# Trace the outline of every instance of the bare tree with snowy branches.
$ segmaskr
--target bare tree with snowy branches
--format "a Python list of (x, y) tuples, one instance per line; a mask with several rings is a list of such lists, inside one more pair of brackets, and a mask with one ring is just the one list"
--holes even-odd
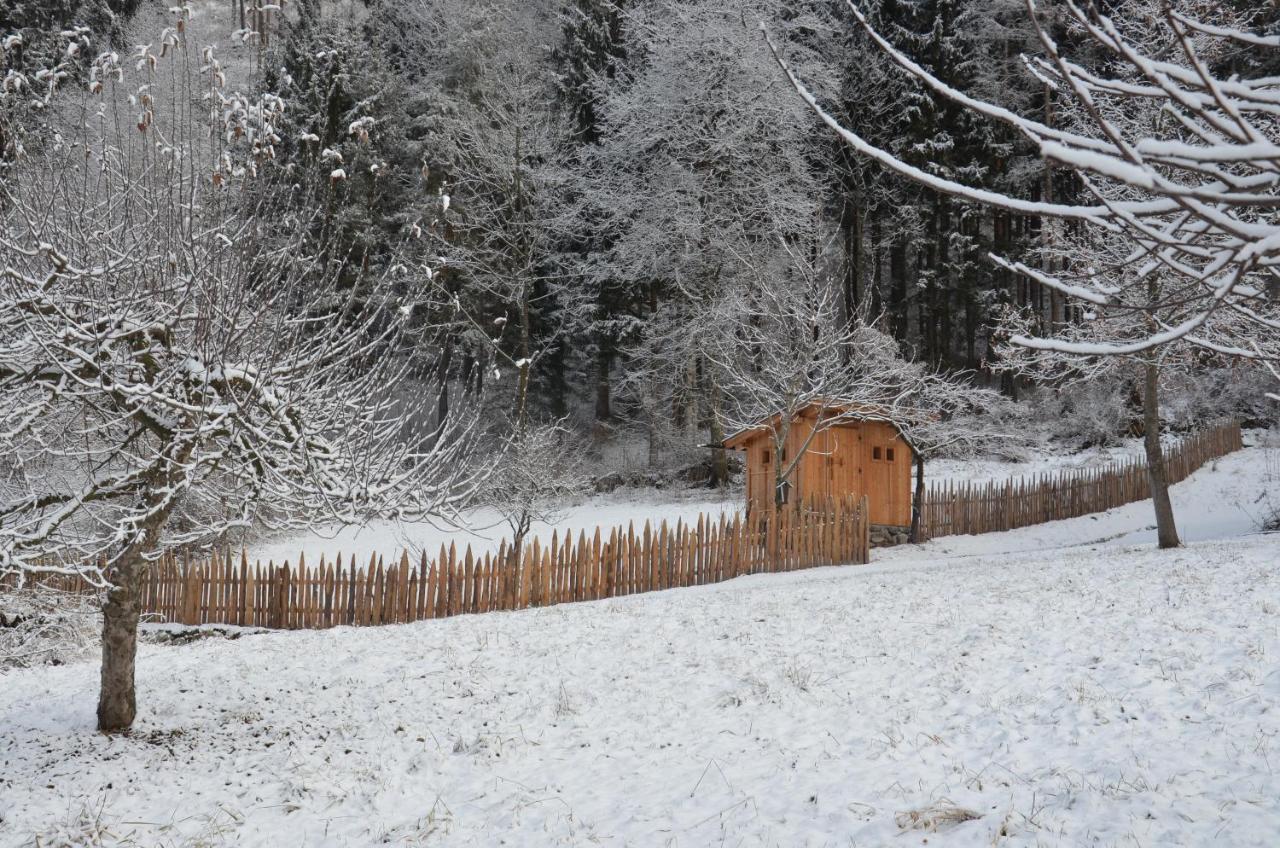
[[(760, 428), (767, 432), (775, 456), (773, 489), (775, 508), (786, 504), (789, 485), (802, 459), (819, 434), (850, 421), (869, 417), (922, 426), (931, 416), (921, 404), (940, 402), (944, 386), (962, 392), (962, 385), (901, 358), (896, 341), (876, 328), (844, 317), (838, 288), (794, 250), (783, 251), (792, 257), (790, 277), (776, 276), (777, 271), (761, 276), (754, 285), (733, 288), (718, 300), (706, 326), (715, 330), (713, 340), (706, 344), (708, 361), (715, 367), (726, 394), (723, 406), (724, 427), (729, 431)], [(802, 413), (811, 417), (815, 426), (801, 445), (790, 445), (791, 428)]]
[(547, 423), (529, 423), (522, 427), (514, 425), (482, 493), (481, 501), (499, 513), (510, 528), (513, 552), (518, 552), (534, 523), (552, 524), (562, 517), (564, 508), (589, 487), (590, 478), (583, 463), (581, 446), (574, 441), (571, 432), (560, 422)]
[(475, 417), (460, 411), (428, 432), (428, 402), (418, 384), (423, 358), (409, 356), (412, 297), (381, 277), (344, 285), (336, 263), (311, 236), (317, 199), (298, 197), (282, 208), (259, 178), (279, 141), (273, 121), (282, 107), (274, 98), (247, 98), (225, 89), (217, 59), (206, 49), (198, 72), (179, 18), (156, 52), (139, 50), (136, 79), (113, 54), (102, 54), (89, 67), (88, 91), (63, 95), (43, 150), (11, 170), (0, 199), (0, 575), (77, 574), (104, 589), (102, 683), (97, 722), (103, 731), (127, 730), (135, 718), (134, 665), (141, 587), (149, 563), (171, 550), (217, 544), (239, 530), (359, 522), (373, 515), (446, 516), (473, 490), (477, 476), (470, 454)]
[[(1280, 224), (1274, 211), (1280, 206), (1280, 89), (1273, 78), (1216, 74), (1205, 43), (1223, 42), (1240, 49), (1268, 50), (1280, 47), (1280, 38), (1201, 20), (1166, 1), (1158, 11), (1172, 49), (1156, 54), (1091, 2), (1063, 1), (1071, 23), (1108, 57), (1109, 68), (1098, 72), (1063, 54), (1040, 21), (1034, 0), (1025, 2), (1044, 54), (1027, 61), (1028, 68), (1060, 97), (1074, 102), (1083, 121), (1061, 128), (952, 89), (888, 41), (851, 0), (846, 0), (853, 17), (885, 54), (930, 91), (977, 114), (1008, 125), (1035, 144), (1046, 161), (1074, 172), (1094, 202), (1074, 204), (1021, 199), (939, 177), (906, 163), (839, 124), (773, 50), (783, 70), (817, 115), (857, 152), (933, 190), (1023, 214), (1076, 223), (1121, 252), (1114, 257), (1074, 256), (1065, 273), (1050, 272), (994, 256), (994, 261), (1094, 311), (1129, 319), (1106, 324), (1110, 332), (1085, 336), (1073, 325), (1052, 326), (1042, 333), (1015, 332), (1009, 342), (1027, 350), (1070, 357), (1134, 357), (1144, 363), (1146, 448), (1161, 547), (1178, 545), (1159, 438), (1158, 377), (1162, 349), (1175, 344), (1263, 363), (1274, 371), (1280, 360), (1280, 278)], [(1156, 122), (1133, 121), (1135, 114), (1160, 116)]]

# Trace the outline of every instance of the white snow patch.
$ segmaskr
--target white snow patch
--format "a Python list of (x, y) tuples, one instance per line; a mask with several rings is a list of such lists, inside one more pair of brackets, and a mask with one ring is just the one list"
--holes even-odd
[(874, 553), (882, 563), (744, 578), (722, 584), (602, 601), (387, 627), (265, 634), (139, 649), (139, 718), (132, 734), (106, 738), (93, 731), (97, 670), (91, 662), (0, 674), (0, 846), (90, 843), (85, 834), (104, 827), (122, 844), (235, 846), (417, 844), (830, 846), (1273, 845), (1280, 822), (1275, 763), (1280, 754), (1280, 569), (1280, 535), (1230, 536), (1246, 525), (1227, 521), (1228, 504), (1267, 485), (1261, 451), (1250, 448), (1173, 487), (1187, 536), (1217, 526), (1215, 539), (1166, 553), (1105, 534), (1143, 532), (1150, 503), (1037, 528)]
[(1043, 452), (1023, 461), (1009, 461), (996, 458), (955, 459), (934, 459), (925, 462), (925, 478), (928, 485), (944, 485), (949, 482), (982, 484), (991, 481), (1003, 482), (1007, 479), (1082, 470), (1095, 470), (1112, 463), (1143, 456), (1142, 440), (1130, 439), (1117, 446), (1066, 453)]
[[(407, 549), (414, 557), (424, 551), (433, 558), (442, 545), (456, 544), (460, 552), (470, 545), (474, 553), (497, 551), (502, 541), (511, 539), (511, 531), (498, 512), (488, 508), (476, 508), (464, 513), (466, 528), (455, 528), (423, 522), (374, 521), (362, 527), (331, 528), (288, 536), (249, 547), (250, 560), (296, 563), (300, 553), (304, 553), (308, 563), (315, 564), (323, 553), (328, 563), (340, 552), (345, 563), (354, 555), (361, 562), (367, 562), (373, 553), (389, 560)], [(640, 495), (628, 493), (593, 498), (564, 510), (560, 519), (552, 524), (535, 522), (529, 532), (546, 542), (550, 541), (554, 530), (562, 539), (566, 533), (591, 535), (599, 526), (605, 534), (613, 527), (634, 523), (639, 532), (648, 520), (655, 527), (664, 520), (674, 527), (677, 520), (696, 522), (701, 513), (717, 520), (721, 514), (731, 514), (742, 506), (739, 500), (713, 493), (696, 494), (679, 499), (670, 495), (660, 500), (661, 493), (645, 492)]]

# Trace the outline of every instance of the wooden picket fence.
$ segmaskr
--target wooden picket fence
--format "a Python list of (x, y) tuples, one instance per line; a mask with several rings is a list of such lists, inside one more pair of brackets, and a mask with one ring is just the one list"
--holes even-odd
[[(548, 545), (535, 538), (529, 545), (480, 554), (451, 545), (431, 560), (425, 553), (412, 560), (406, 551), (389, 563), (375, 555), (367, 563), (339, 557), (309, 565), (302, 556), (296, 563), (249, 563), (247, 552), (217, 554), (206, 560), (189, 561), (170, 554), (150, 566), (142, 591), (144, 612), (156, 619), (189, 625), (220, 624), (290, 629), (401, 623), (471, 613), (521, 609), (721, 582), (745, 574), (782, 572), (825, 565), (868, 562), (869, 530), (865, 497), (858, 502), (829, 500), (777, 513), (723, 516), (716, 520), (701, 515), (694, 524), (628, 526), (562, 538), (554, 532)], [(46, 582), (74, 591), (76, 578), (58, 578)]]
[[(1151, 497), (1145, 457), (1134, 457), (1094, 469), (1067, 471), (979, 484), (961, 483), (926, 489), (922, 502), (920, 527), (923, 540), (948, 535), (975, 534), (1007, 530), (1099, 512)], [(1170, 484), (1182, 481), (1206, 463), (1243, 448), (1239, 422), (1226, 422), (1190, 437), (1164, 452)]]

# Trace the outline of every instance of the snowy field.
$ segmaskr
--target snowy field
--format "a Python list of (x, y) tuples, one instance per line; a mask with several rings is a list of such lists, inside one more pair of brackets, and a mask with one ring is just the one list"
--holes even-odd
[(991, 458), (979, 458), (959, 460), (947, 459), (930, 460), (926, 465), (926, 480), (933, 485), (950, 481), (978, 483), (1064, 471), (1097, 469), (1114, 462), (1143, 456), (1143, 448), (1141, 439), (1127, 439), (1119, 445), (1111, 447), (1096, 447), (1077, 452), (1052, 453), (1042, 450), (1028, 458), (1017, 462)]
[(93, 732), (97, 670), (93, 662), (0, 674), (0, 845), (282, 846), (455, 845), (814, 846), (1275, 845), (1280, 819), (1280, 536), (1253, 534), (1246, 520), (1274, 458), (1252, 448), (1199, 473), (1173, 490), (1191, 545), (1173, 553), (1156, 553), (1144, 539), (1150, 505), (1008, 533), (876, 552), (879, 564), (739, 579), (728, 584), (552, 608), (373, 629), (266, 634), (142, 648), (139, 672), (140, 719), (132, 735), (108, 739)]
[[(1060, 444), (1051, 449), (1042, 444), (1026, 458), (1016, 461), (991, 457), (962, 459), (933, 459), (926, 463), (926, 480), (932, 484), (944, 484), (951, 481), (958, 482), (983, 483), (1064, 471), (1081, 471), (1096, 470), (1112, 463), (1144, 457), (1143, 440), (1134, 437), (1122, 440), (1119, 444), (1106, 447), (1091, 447), (1080, 450), (1071, 450)], [(1245, 430), (1245, 445), (1276, 437), (1262, 430)], [(1180, 434), (1165, 434), (1162, 442), (1168, 450), (1183, 440)]]
[[(1184, 541), (1202, 541), (1235, 537), (1250, 533), (1261, 523), (1268, 510), (1280, 505), (1280, 446), (1267, 449), (1255, 448), (1236, 453), (1205, 465), (1188, 481), (1170, 488), (1180, 538)], [(1005, 533), (937, 538), (924, 549), (942, 556), (1044, 550), (1104, 541), (1122, 546), (1156, 542), (1155, 521), (1150, 500), (1068, 521), (1050, 522)], [(875, 560), (917, 559), (923, 549), (915, 545), (874, 552)], [(1246, 434), (1246, 445), (1259, 440), (1260, 433)]]
[[(361, 562), (367, 562), (372, 554), (382, 555), (388, 561), (406, 549), (415, 557), (424, 550), (433, 558), (442, 545), (456, 544), (461, 552), (469, 545), (474, 552), (497, 551), (502, 541), (511, 539), (511, 530), (496, 510), (483, 508), (466, 511), (463, 516), (467, 526), (463, 529), (423, 522), (376, 521), (362, 527), (335, 528), (328, 531), (300, 533), (249, 546), (250, 559), (296, 563), (300, 552), (314, 565), (323, 554), (329, 562), (340, 552), (345, 563), (353, 555)], [(594, 498), (567, 507), (550, 523), (534, 522), (529, 533), (549, 543), (555, 531), (563, 538), (566, 533), (593, 533), (597, 527), (607, 529), (633, 522), (639, 531), (647, 520), (656, 527), (663, 520), (674, 526), (677, 520), (695, 521), (701, 513), (717, 519), (723, 512), (731, 514), (742, 507), (740, 498), (703, 489), (679, 493), (655, 492), (632, 493), (620, 492)]]
[[(468, 544), (476, 552), (497, 551), (501, 542), (511, 538), (510, 530), (496, 510), (481, 508), (464, 512), (465, 527), (461, 529), (421, 522), (376, 521), (364, 526), (302, 532), (263, 541), (248, 546), (251, 560), (296, 563), (300, 552), (314, 565), (323, 554), (328, 562), (341, 552), (345, 563), (353, 555), (362, 563), (375, 553), (389, 560), (406, 549), (415, 557), (424, 550), (433, 557), (442, 545), (456, 544), (461, 552)], [(655, 491), (621, 491), (593, 497), (565, 508), (555, 521), (534, 523), (531, 534), (549, 542), (553, 532), (590, 535), (597, 527), (625, 526), (631, 520), (639, 530), (646, 520), (656, 525), (665, 519), (673, 527), (678, 519), (695, 522), (701, 513), (713, 518), (738, 511), (743, 505), (739, 486), (724, 494), (702, 489)], [(927, 466), (927, 479), (932, 485), (952, 481), (982, 482), (1063, 470), (1099, 467), (1117, 459), (1142, 455), (1141, 440), (1129, 440), (1114, 448), (1098, 448), (1074, 454), (1043, 453), (1016, 464), (993, 459), (933, 460)]]

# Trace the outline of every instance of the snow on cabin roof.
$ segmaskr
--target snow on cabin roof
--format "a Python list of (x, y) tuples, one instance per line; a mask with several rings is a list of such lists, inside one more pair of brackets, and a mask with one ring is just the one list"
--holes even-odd
[[(845, 421), (878, 421), (890, 424), (895, 427), (902, 438), (914, 452), (917, 448), (903, 428), (904, 422), (927, 419), (928, 415), (919, 410), (875, 404), (852, 402), (826, 401), (819, 399), (808, 403), (795, 414), (797, 418), (816, 413), (820, 411), (829, 419), (836, 419), (836, 424)], [(762, 435), (772, 426), (772, 422), (780, 416), (781, 412), (776, 412), (760, 419), (757, 423), (739, 430), (726, 437), (722, 444), (727, 449), (744, 450), (745, 443), (757, 435)]]

